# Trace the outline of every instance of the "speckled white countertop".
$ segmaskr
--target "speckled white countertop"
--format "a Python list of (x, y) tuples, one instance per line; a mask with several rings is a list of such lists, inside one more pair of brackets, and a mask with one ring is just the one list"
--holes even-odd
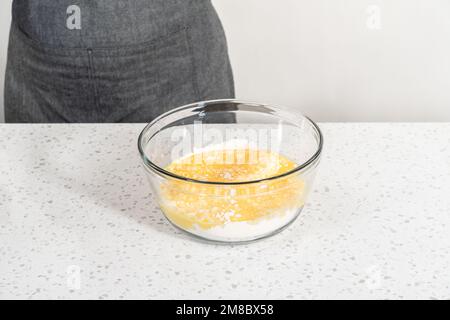
[(165, 220), (152, 199), (136, 148), (137, 136), (144, 125), (0, 125), (0, 298), (108, 298), (188, 298), (192, 299), (219, 298), (255, 299), (274, 298), (437, 298), (450, 299), (450, 124), (321, 124), (325, 137), (325, 147), (314, 190), (303, 213), (291, 227), (274, 237), (251, 244), (230, 246), (200, 243), (177, 231)]

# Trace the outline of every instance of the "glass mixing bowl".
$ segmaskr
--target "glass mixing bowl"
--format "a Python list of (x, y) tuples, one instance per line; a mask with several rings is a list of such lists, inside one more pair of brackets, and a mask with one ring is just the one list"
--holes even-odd
[(148, 124), (139, 136), (138, 147), (152, 189), (162, 211), (172, 224), (192, 235), (209, 240), (223, 242), (246, 242), (270, 236), (282, 230), (295, 220), (302, 210), (313, 183), (314, 175), (320, 159), (323, 142), (321, 131), (315, 123), (301, 114), (266, 105), (229, 100), (216, 100), (190, 104), (167, 112)]

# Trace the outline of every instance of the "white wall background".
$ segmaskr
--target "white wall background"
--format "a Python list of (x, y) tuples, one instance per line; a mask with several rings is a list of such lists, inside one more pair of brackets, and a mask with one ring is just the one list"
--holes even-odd
[[(225, 0), (213, 0), (227, 32), (238, 97), (242, 99), (278, 104), (300, 109), (306, 114), (320, 121), (450, 121), (450, 1), (446, 0)], [(11, 0), (0, 2), (0, 74), (4, 74)], [(3, 98), (3, 82), (0, 82), (0, 106)], [(0, 107), (0, 120), (3, 113)]]
[(12, 0), (6, 0), (0, 1), (0, 123), (4, 121), (3, 102), (4, 76), (6, 63), (7, 49), (9, 31), (9, 27), (11, 19), (11, 6)]

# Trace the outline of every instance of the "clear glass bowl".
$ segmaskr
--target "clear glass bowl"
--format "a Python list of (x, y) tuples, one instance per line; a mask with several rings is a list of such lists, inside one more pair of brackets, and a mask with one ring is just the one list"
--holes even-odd
[(298, 113), (277, 108), (267, 105), (228, 100), (217, 100), (196, 103), (181, 107), (165, 113), (146, 126), (139, 137), (138, 146), (151, 187), (162, 211), (172, 224), (190, 234), (207, 240), (223, 242), (246, 242), (270, 236), (282, 230), (295, 220), (302, 210), (313, 183), (314, 175), (320, 159), (323, 142), (322, 134), (318, 126), (308, 118)]

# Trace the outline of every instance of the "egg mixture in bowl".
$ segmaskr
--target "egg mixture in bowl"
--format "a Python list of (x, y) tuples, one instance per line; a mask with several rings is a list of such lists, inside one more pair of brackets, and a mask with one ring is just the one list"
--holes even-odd
[(162, 115), (144, 128), (139, 138), (139, 149), (154, 194), (162, 211), (171, 223), (189, 233), (208, 240), (224, 242), (237, 242), (250, 241), (269, 236), (283, 229), (296, 219), (304, 206), (306, 198), (311, 188), (322, 147), (322, 135), (317, 125), (304, 116), (265, 105), (228, 100), (218, 100), (197, 103), (179, 108)]

